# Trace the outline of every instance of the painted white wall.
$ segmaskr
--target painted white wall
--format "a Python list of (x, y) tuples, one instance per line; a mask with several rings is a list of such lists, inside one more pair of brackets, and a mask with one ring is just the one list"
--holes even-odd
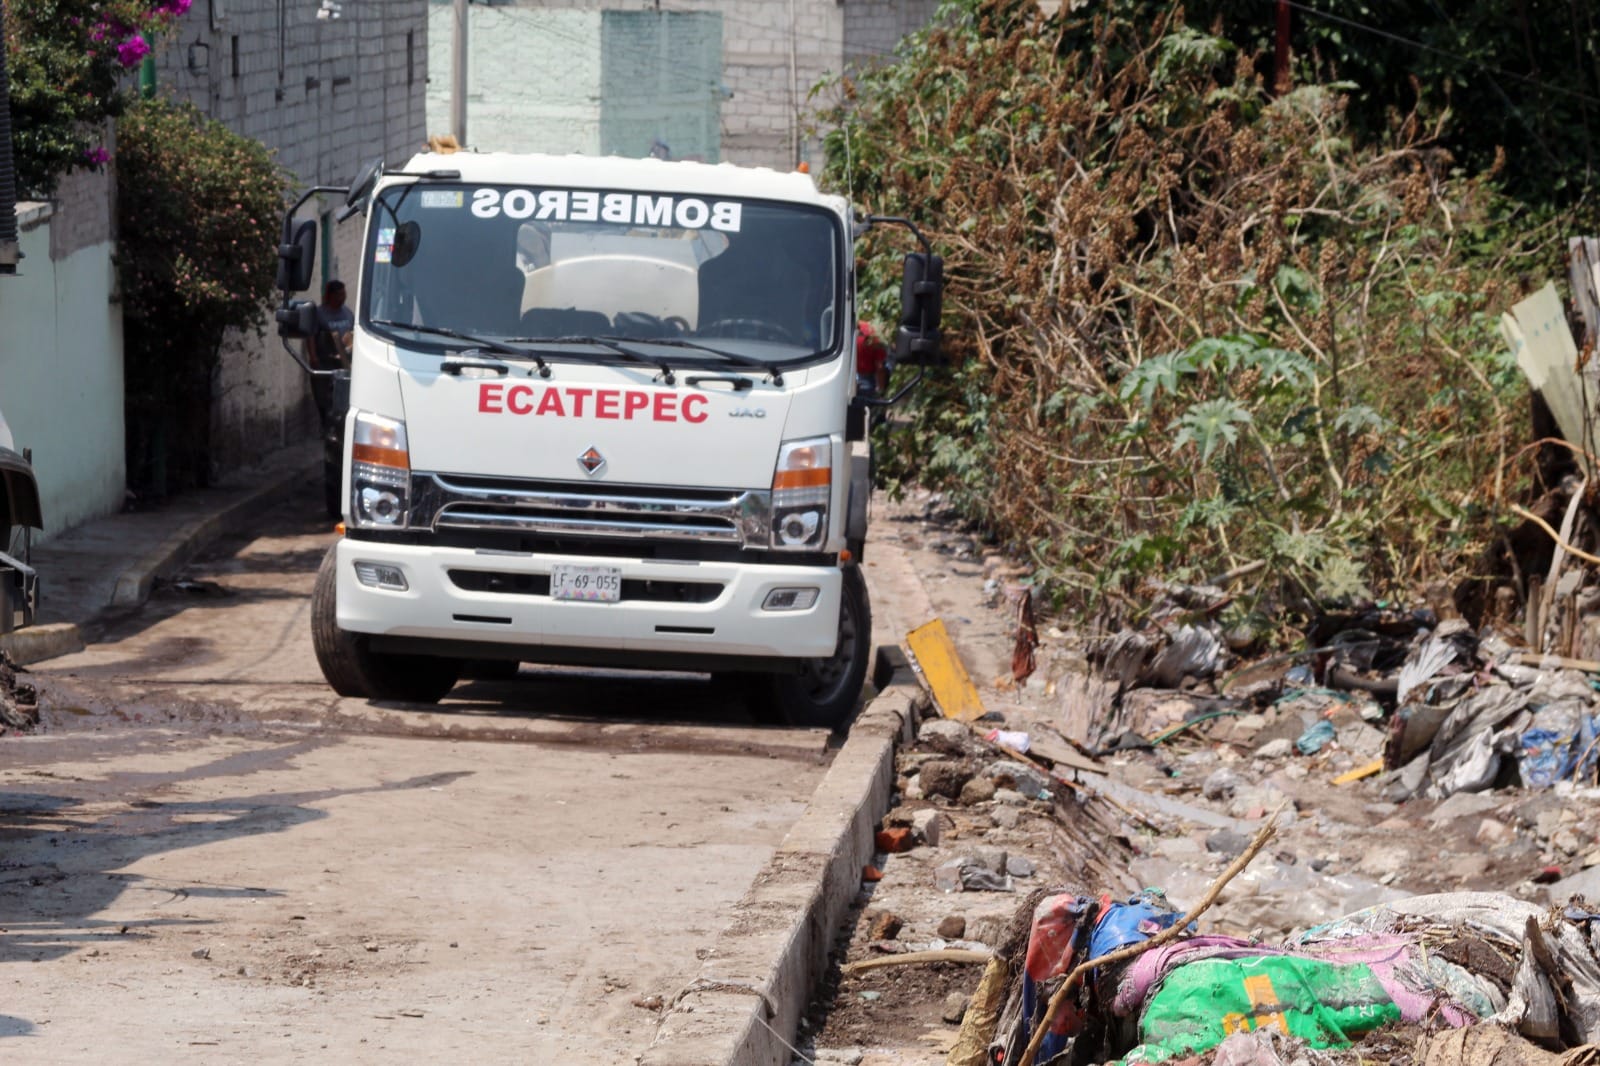
[(125, 488), (123, 393), (123, 344), (121, 308), (110, 301), (114, 288), (113, 246), (109, 239), (83, 246), (54, 261), (51, 256), (52, 206), (26, 203), (18, 209), (23, 260), (17, 276), (0, 278), (0, 321), (4, 328), (4, 344), (0, 346), (0, 403), (19, 450), (31, 447), (47, 536), (122, 507)]

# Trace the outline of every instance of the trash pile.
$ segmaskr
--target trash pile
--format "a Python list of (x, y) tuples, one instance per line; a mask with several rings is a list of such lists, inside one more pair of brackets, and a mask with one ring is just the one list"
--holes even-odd
[(0, 737), (13, 733), (31, 732), (36, 728), (39, 720), (39, 713), (37, 692), (33, 686), (19, 680), (18, 669), (7, 654), (0, 650)]
[[(1546, 1049), (1569, 1049), (1600, 1043), (1600, 915), (1578, 896), (1559, 908), (1544, 908), (1498, 893), (1456, 893), (1410, 897), (1366, 909), (1278, 943), (1196, 932), (1194, 926), (1175, 928), (1182, 914), (1158, 889), (1117, 900), (1067, 890), (1036, 893), (1022, 906), (1027, 932), (990, 961), (949, 1066), (1018, 1066), (1035, 1043), (1033, 1062), (1154, 1064), (1235, 1044), (1218, 1062), (1264, 1064), (1284, 1062), (1305, 1051), (1261, 1036), (1270, 1030), (1316, 1049), (1345, 1049), (1375, 1030), (1409, 1025), (1428, 1032), (1490, 1023)], [(1123, 956), (1075, 981), (1088, 960)]]
[(1118, 690), (1106, 713), (1070, 738), (1098, 753), (1153, 746), (1194, 725), (1223, 716), (1256, 716), (1240, 726), (1265, 726), (1264, 712), (1283, 719), (1286, 712), (1302, 724), (1291, 734), (1262, 735), (1255, 754), (1267, 758), (1314, 754), (1331, 744), (1362, 757), (1345, 780), (1385, 773), (1382, 796), (1392, 802), (1515, 786), (1542, 790), (1560, 781), (1595, 784), (1600, 761), (1600, 663), (1523, 653), (1495, 634), (1480, 638), (1460, 618), (1437, 623), (1429, 611), (1398, 612), (1374, 610), (1320, 619), (1310, 634), (1311, 649), (1221, 675), (1227, 656), (1220, 634), (1193, 622), (1161, 622), (1142, 632), (1123, 631), (1094, 650), (1103, 674)]

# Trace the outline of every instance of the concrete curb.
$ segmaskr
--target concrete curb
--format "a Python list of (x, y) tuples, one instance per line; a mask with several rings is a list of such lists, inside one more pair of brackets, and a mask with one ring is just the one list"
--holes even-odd
[(206, 546), (240, 524), (247, 515), (260, 509), (262, 505), (320, 471), (320, 458), (316, 463), (287, 470), (214, 513), (195, 520), (175, 532), (155, 548), (123, 570), (116, 583), (108, 606), (115, 608), (140, 606), (147, 600), (157, 577), (171, 576)]
[(83, 650), (85, 643), (79, 627), (76, 623), (50, 623), (25, 628), (0, 635), (0, 649), (17, 665), (22, 666)]
[(709, 1062), (736, 1066), (783, 1066), (792, 1060), (791, 1040), (825, 966), (838, 929), (860, 886), (862, 867), (872, 861), (874, 828), (889, 808), (897, 746), (912, 737), (920, 691), (908, 669), (896, 670), (880, 648), (880, 674), (894, 671), (891, 683), (865, 707), (804, 812), (733, 912), (696, 979), (666, 1006), (658, 1036), (639, 1061), (642, 1066), (706, 1066)]

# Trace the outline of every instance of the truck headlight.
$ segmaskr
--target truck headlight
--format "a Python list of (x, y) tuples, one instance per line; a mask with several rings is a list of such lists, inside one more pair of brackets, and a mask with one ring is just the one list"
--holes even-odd
[(400, 529), (406, 527), (409, 507), (410, 466), (405, 422), (358, 410), (354, 416), (351, 455), (351, 514), (356, 527), (371, 529)]
[(826, 539), (828, 506), (831, 495), (832, 460), (830, 439), (823, 437), (784, 443), (781, 447), (772, 482), (772, 546), (779, 549), (798, 550), (817, 550)]

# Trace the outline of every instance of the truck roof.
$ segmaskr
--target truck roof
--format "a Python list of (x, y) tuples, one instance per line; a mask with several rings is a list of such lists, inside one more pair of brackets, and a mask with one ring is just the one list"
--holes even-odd
[(847, 215), (845, 199), (820, 192), (810, 174), (723, 163), (714, 164), (605, 156), (457, 152), (448, 154), (419, 153), (405, 165), (405, 171), (459, 170), (463, 181), (478, 183), (531, 184), (569, 188), (639, 190), (766, 199), (818, 205)]

